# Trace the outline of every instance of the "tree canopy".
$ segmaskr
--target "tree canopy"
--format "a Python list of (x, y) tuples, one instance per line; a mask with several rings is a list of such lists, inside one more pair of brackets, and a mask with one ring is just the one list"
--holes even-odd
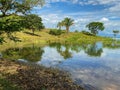
[(43, 1), (45, 0), (0, 0), (0, 12), (2, 13), (1, 16), (2, 17), (13, 14), (14, 13), (15, 14), (20, 13), (24, 14), (31, 10), (33, 7), (38, 6), (43, 6), (45, 2)]
[(99, 30), (103, 31), (105, 28), (103, 23), (101, 22), (92, 22), (87, 25), (86, 26), (91, 32), (91, 33), (95, 35), (99, 33), (98, 32)]
[(35, 30), (39, 30), (44, 28), (44, 25), (43, 25), (41, 17), (38, 16), (34, 14), (29, 14), (31, 15), (27, 15), (23, 18), (26, 18), (24, 20), (24, 24), (25, 28), (32, 30), (33, 33), (33, 35)]

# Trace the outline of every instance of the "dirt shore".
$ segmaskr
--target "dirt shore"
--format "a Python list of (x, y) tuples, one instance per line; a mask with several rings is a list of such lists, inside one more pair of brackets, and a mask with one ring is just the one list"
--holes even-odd
[[(0, 79), (3, 78), (9, 82), (11, 84), (18, 87), (21, 90), (84, 90), (83, 88), (78, 85), (74, 84), (73, 82), (70, 78), (68, 74), (64, 72), (57, 69), (47, 68), (46, 68), (42, 66), (34, 66), (22, 64), (17, 62), (3, 59), (0, 59)], [(4, 86), (5, 86), (1, 81), (0, 84), (0, 89), (3, 89), (4, 90)], [(16, 90), (15, 88), (14, 90)]]

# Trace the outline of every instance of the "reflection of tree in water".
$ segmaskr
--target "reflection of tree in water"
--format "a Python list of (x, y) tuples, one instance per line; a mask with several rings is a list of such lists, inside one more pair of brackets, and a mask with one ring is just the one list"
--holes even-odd
[(106, 47), (107, 48), (112, 49), (116, 49), (120, 48), (120, 44), (115, 41), (111, 42), (113, 43), (105, 44), (103, 44), (104, 48)]
[[(64, 59), (72, 58), (72, 53), (70, 51), (70, 45), (65, 44), (63, 45), (59, 43), (52, 43), (48, 45), (51, 47), (56, 48), (57, 51), (62, 57), (63, 55)], [(63, 46), (65, 49), (64, 51), (62, 48)]]
[[(99, 48), (97, 44), (98, 43), (89, 44), (89, 45), (84, 43), (80, 45), (75, 44), (77, 45), (71, 45), (65, 44), (63, 45), (59, 43), (52, 43), (51, 42), (50, 47), (56, 48), (56, 49), (60, 55), (64, 57), (64, 59), (72, 58), (72, 52), (70, 51), (74, 51), (78, 53), (79, 52), (82, 50), (84, 50), (86, 54), (90, 55), (91, 56), (101, 56), (102, 52), (103, 52), (102, 48)], [(65, 48), (64, 50), (62, 49)]]
[(41, 60), (42, 54), (45, 52), (39, 47), (25, 47), (23, 48), (12, 48), (5, 50), (7, 51), (2, 52), (4, 58), (12, 59), (15, 60), (19, 59), (23, 59), (34, 62)]
[(42, 54), (45, 52), (39, 47), (40, 48), (32, 47), (33, 48), (30, 47), (28, 48), (23, 48), (20, 52), (22, 57), (21, 58), (34, 62), (41, 60)]
[(83, 48), (79, 46), (81, 45), (74, 44), (76, 45), (71, 45), (71, 50), (77, 52), (75, 53), (79, 53), (82, 49)]
[(3, 58), (14, 60), (16, 60), (20, 58), (21, 58), (19, 51), (20, 51), (20, 48), (10, 48), (2, 52)]
[(102, 48), (98, 48), (100, 47), (96, 44), (98, 43), (95, 43), (88, 45), (85, 51), (85, 53), (86, 53), (91, 56), (100, 57), (103, 51), (103, 49)]
[(64, 51), (60, 51), (59, 53), (64, 57), (64, 59), (72, 58), (72, 52), (71, 54), (69, 45), (64, 45), (65, 49)]

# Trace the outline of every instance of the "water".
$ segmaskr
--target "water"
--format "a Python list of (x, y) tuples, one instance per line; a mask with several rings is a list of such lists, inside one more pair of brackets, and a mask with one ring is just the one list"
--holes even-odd
[(27, 63), (31, 63), (43, 65), (47, 67), (56, 67), (69, 72), (71, 74), (71, 78), (73, 79), (75, 83), (79, 84), (84, 87), (87, 89), (85, 90), (120, 90), (120, 45), (112, 44), (106, 45), (99, 42), (92, 44), (73, 45), (62, 45), (59, 43), (53, 43), (47, 46), (41, 47), (37, 47), (34, 45), (30, 46), (32, 47), (14, 48), (10, 48), (6, 50), (1, 52), (3, 57), (6, 58), (13, 59), (17, 59), (20, 61)]

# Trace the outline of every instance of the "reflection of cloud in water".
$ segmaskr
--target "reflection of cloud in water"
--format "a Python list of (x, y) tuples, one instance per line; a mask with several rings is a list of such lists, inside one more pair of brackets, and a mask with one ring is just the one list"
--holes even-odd
[(64, 60), (62, 56), (58, 53), (56, 49), (47, 47), (45, 47), (44, 50), (45, 52), (42, 56), (42, 60), (37, 63), (40, 64), (41, 64), (47, 67), (54, 66), (58, 64), (62, 61)]
[(112, 61), (108, 61), (110, 60), (106, 58), (101, 58), (97, 60), (92, 59), (87, 61), (88, 60), (74, 59), (76, 58), (72, 59), (67, 62), (62, 63), (60, 66), (62, 68), (66, 70), (70, 71), (71, 74), (73, 79), (78, 79), (78, 80), (80, 79), (84, 82), (82, 83), (93, 85), (93, 86), (101, 88), (102, 86), (102, 90), (119, 90), (120, 82), (120, 68), (119, 70), (120, 66), (120, 60), (113, 61), (114, 59)]
[[(69, 59), (65, 60), (64, 60), (63, 56), (60, 55), (55, 48), (53, 48), (45, 47), (44, 50), (45, 52), (42, 57), (42, 60), (38, 62), (38, 63), (48, 67), (53, 66), (57, 66), (62, 69), (69, 71), (71, 73), (71, 77), (75, 80), (76, 80), (76, 83), (79, 83), (85, 87), (90, 88), (86, 90), (97, 90), (95, 87), (95, 89), (91, 86), (97, 87), (102, 89), (100, 90), (119, 90), (120, 82), (120, 76), (119, 78), (120, 72), (120, 61), (119, 59), (120, 55), (119, 50), (115, 50), (103, 49), (103, 53), (102, 53), (101, 57), (92, 57), (88, 56), (82, 49), (79, 53), (73, 52), (70, 50), (72, 53), (73, 57)], [(114, 60), (115, 58), (116, 56), (116, 60)], [(61, 62), (63, 63), (60, 63)]]

